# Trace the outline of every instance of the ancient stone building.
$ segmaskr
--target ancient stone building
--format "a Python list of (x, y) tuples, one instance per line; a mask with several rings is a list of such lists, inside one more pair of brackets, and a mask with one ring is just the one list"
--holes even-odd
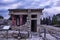
[(12, 25), (13, 27), (12, 28), (16, 27), (17, 30), (20, 26), (20, 29), (25, 30), (23, 29), (28, 30), (33, 32), (37, 32), (39, 27), (40, 27), (40, 17), (42, 14), (42, 10), (44, 9), (9, 9), (9, 14), (12, 18)]

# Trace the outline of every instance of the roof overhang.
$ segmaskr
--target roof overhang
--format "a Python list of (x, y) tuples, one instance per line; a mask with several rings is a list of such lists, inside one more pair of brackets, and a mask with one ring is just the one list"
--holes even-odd
[(10, 14), (22, 12), (38, 12), (42, 13), (42, 10), (44, 9), (8, 9), (8, 10)]

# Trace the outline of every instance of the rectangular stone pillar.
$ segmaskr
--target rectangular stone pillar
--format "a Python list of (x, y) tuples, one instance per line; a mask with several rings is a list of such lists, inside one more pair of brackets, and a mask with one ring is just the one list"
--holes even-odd
[(37, 15), (37, 33), (39, 31), (40, 27), (40, 16), (41, 16), (39, 12)]
[(27, 17), (28, 25), (28, 31), (31, 32), (31, 10), (28, 10), (28, 19)]

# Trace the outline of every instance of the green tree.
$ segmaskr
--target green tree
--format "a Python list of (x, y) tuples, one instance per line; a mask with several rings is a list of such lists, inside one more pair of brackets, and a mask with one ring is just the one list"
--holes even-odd
[(58, 14), (56, 15), (57, 19), (57, 24), (60, 25), (60, 14)]
[(57, 24), (57, 18), (55, 14), (52, 18), (52, 23), (53, 25)]
[(0, 16), (0, 19), (4, 19), (4, 17), (2, 16)]

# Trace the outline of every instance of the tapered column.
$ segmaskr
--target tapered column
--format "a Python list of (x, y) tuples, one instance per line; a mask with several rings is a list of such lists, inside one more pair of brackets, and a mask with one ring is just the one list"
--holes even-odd
[(20, 25), (24, 24), (23, 23), (23, 17), (24, 16), (20, 15)]
[(15, 25), (14, 16), (12, 16), (12, 25)]

